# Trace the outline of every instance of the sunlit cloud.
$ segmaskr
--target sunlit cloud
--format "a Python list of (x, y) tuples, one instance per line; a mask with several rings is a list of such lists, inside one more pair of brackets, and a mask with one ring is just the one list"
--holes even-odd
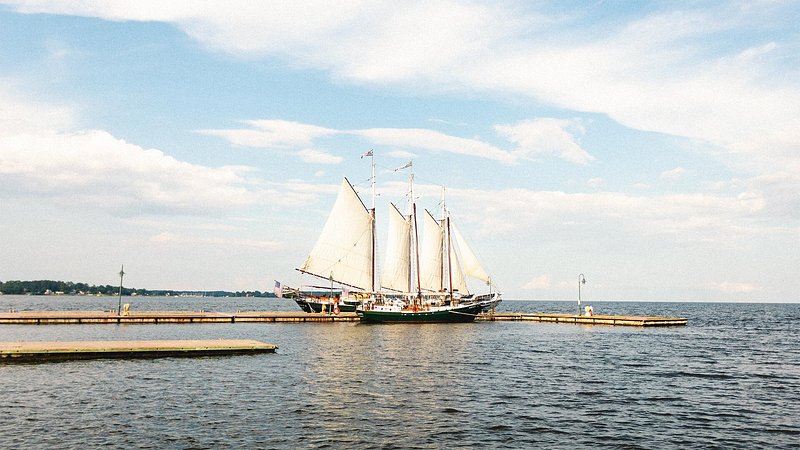
[(552, 286), (552, 282), (550, 274), (543, 274), (533, 278), (528, 282), (523, 285), (523, 289), (530, 290), (544, 289), (548, 289)]
[(353, 130), (338, 130), (301, 123), (278, 120), (253, 120), (244, 122), (253, 126), (248, 129), (221, 129), (199, 130), (203, 134), (220, 137), (237, 146), (264, 148), (296, 149), (298, 156), (306, 162), (336, 164), (343, 159), (319, 150), (309, 150), (303, 146), (314, 144), (315, 139), (336, 135), (348, 135), (360, 137), (370, 144), (396, 148), (389, 152), (389, 156), (407, 159), (413, 158), (415, 154), (405, 149), (443, 153), (448, 153), (492, 160), (505, 164), (511, 164), (546, 156), (553, 156), (578, 164), (586, 164), (595, 159), (583, 150), (575, 141), (573, 133), (583, 133), (582, 127), (575, 121), (551, 119), (535, 119), (512, 125), (499, 125), (494, 128), (500, 136), (508, 139), (511, 149), (506, 150), (481, 140), (449, 135), (435, 130), (410, 128), (377, 128)]
[(552, 155), (577, 164), (586, 164), (595, 159), (581, 148), (575, 139), (575, 134), (582, 134), (584, 130), (580, 123), (576, 121), (543, 118), (525, 121), (511, 125), (498, 125), (494, 127), (498, 133), (518, 146), (514, 151), (515, 156), (525, 159), (530, 159), (545, 155)]
[[(523, 97), (560, 108), (602, 113), (628, 127), (709, 141), (735, 154), (758, 155), (770, 160), (773, 170), (792, 158), (800, 144), (800, 129), (793, 120), (800, 115), (800, 85), (792, 78), (774, 79), (772, 70), (791, 57), (793, 45), (773, 39), (765, 42), (727, 39), (741, 30), (749, 31), (754, 16), (772, 17), (791, 7), (775, 2), (755, 9), (733, 4), (664, 7), (626, 21), (600, 22), (584, 33), (572, 23), (582, 15), (564, 16), (508, 4), (488, 5), (470, 2), (406, 2), (396, 5), (367, 2), (356, 2), (331, 8), (326, 2), (271, 4), (269, 8), (249, 2), (203, 3), (170, 3), (113, 1), (69, 3), (54, 1), (21, 2), (7, 1), (19, 11), (82, 15), (114, 20), (160, 21), (172, 24), (210, 48), (238, 55), (285, 58), (291, 65), (328, 70), (334, 78), (369, 84), (401, 85), (413, 83), (416, 89), (492, 92)], [(584, 164), (592, 157), (563, 139), (549, 150), (573, 162)], [(262, 145), (285, 144), (284, 137), (268, 136), (237, 136), (244, 146), (263, 139)], [(493, 159), (511, 161), (515, 159), (489, 147), (468, 145), (467, 153), (481, 152)], [(504, 128), (506, 135), (522, 143), (527, 140), (525, 130)], [(522, 145), (527, 157), (540, 154)], [(552, 35), (562, 35), (564, 39), (552, 40)], [(541, 138), (557, 139), (557, 133)]]
[(323, 164), (337, 164), (345, 160), (342, 157), (333, 155), (327, 152), (311, 149), (303, 149), (298, 152), (298, 156), (306, 163)]

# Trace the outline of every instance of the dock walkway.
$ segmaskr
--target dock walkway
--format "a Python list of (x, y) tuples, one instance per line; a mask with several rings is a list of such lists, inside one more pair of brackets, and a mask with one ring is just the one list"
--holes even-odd
[(490, 315), (477, 316), (477, 320), (501, 321), (527, 321), (597, 325), (633, 326), (646, 327), (669, 326), (685, 326), (688, 322), (688, 318), (668, 317), (639, 316), (599, 315), (593, 315), (589, 316), (583, 315), (547, 313), (495, 313)]
[(135, 312), (119, 315), (114, 312), (100, 311), (21, 311), (0, 313), (0, 324), (30, 324), (34, 325), (53, 324), (148, 324), (171, 323), (226, 323), (249, 322), (352, 322), (360, 320), (355, 313), (342, 313), (338, 316), (320, 313), (290, 312), (238, 312), (234, 313), (169, 311)]
[[(31, 325), (62, 324), (159, 324), (204, 323), (280, 322), (285, 323), (311, 322), (316, 323), (349, 322), (357, 322), (360, 318), (354, 313), (343, 313), (336, 315), (321, 313), (306, 313), (301, 311), (275, 312), (238, 312), (234, 313), (169, 311), (135, 312), (119, 315), (114, 312), (102, 311), (22, 311), (20, 312), (0, 312), (0, 325), (20, 324)], [(687, 318), (669, 317), (604, 315), (594, 315), (590, 316), (569, 314), (505, 312), (501, 313), (476, 315), (476, 321), (534, 321), (539, 322), (648, 327), (663, 326), (684, 326), (689, 322)]]
[(0, 342), (0, 361), (12, 362), (102, 358), (146, 358), (170, 356), (174, 357), (203, 356), (260, 353), (273, 353), (277, 349), (276, 345), (253, 340), (161, 340), (139, 341), (70, 341), (56, 342), (50, 341)]

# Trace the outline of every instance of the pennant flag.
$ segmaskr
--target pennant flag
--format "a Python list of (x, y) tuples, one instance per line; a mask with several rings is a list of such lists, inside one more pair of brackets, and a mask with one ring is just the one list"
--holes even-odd
[(394, 170), (394, 171), (398, 171), (407, 168), (412, 167), (413, 161), (409, 161), (409, 162), (402, 166), (395, 169)]
[(373, 151), (372, 149), (361, 155), (362, 160), (365, 157), (372, 157), (373, 155)]

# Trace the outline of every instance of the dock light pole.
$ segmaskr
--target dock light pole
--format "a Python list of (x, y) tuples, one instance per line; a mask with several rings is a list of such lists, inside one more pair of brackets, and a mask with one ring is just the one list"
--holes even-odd
[(580, 273), (578, 277), (578, 304), (577, 302), (578, 310), (578, 316), (582, 315), (581, 314), (581, 284), (586, 284), (586, 280), (584, 274)]
[(119, 273), (120, 279), (120, 284), (118, 298), (118, 317), (121, 313), (121, 297), (123, 280), (124, 272), (124, 265), (122, 265)]

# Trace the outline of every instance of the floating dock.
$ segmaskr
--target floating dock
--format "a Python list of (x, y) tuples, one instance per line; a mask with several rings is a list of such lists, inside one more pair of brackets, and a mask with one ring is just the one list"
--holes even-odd
[(63, 360), (107, 358), (134, 358), (179, 357), (266, 353), (275, 353), (276, 345), (253, 340), (150, 340), (148, 341), (76, 341), (54, 342), (0, 342), (0, 361), (13, 362)]
[[(119, 315), (114, 312), (92, 311), (22, 311), (0, 313), (0, 325), (18, 324), (33, 325), (60, 324), (177, 324), (200, 323), (231, 323), (254, 322), (268, 323), (273, 322), (291, 323), (306, 322), (321, 323), (344, 322), (358, 322), (360, 318), (354, 313), (341, 313), (337, 315), (322, 313), (306, 313), (301, 311), (275, 312), (238, 312), (234, 313), (169, 311), (147, 312), (131, 312), (127, 314)], [(504, 313), (482, 314), (476, 316), (476, 321), (534, 321), (539, 322), (648, 327), (665, 326), (686, 326), (689, 319), (676, 317), (631, 316), (613, 315), (577, 315), (571, 314), (502, 312)]]

